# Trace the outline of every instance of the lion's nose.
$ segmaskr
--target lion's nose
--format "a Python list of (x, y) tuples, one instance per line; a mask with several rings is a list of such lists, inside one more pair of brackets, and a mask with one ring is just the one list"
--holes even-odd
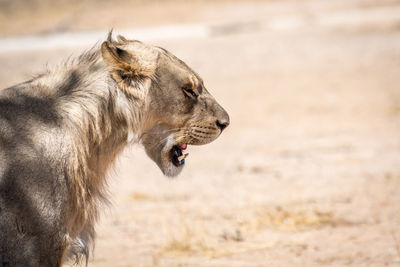
[(220, 119), (216, 121), (217, 128), (218, 127), (221, 131), (222, 132), (229, 124), (229, 119), (227, 119), (223, 118), (225, 119)]
[(214, 114), (216, 120), (215, 121), (216, 126), (221, 130), (221, 133), (230, 123), (230, 118), (227, 112), (212, 98), (209, 100), (214, 102), (212, 105), (212, 111)]

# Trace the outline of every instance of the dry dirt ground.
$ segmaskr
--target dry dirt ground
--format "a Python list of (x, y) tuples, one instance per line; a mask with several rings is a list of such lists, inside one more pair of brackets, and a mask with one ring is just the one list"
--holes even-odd
[[(165, 179), (139, 146), (134, 146), (125, 152), (110, 175), (110, 193), (113, 205), (106, 209), (97, 228), (98, 235), (94, 252), (91, 256), (89, 266), (148, 267), (223, 266), (400, 266), (400, 22), (400, 1), (258, 1), (253, 3), (224, 2), (219, 12), (225, 15), (211, 37), (154, 41), (183, 59), (203, 77), (207, 87), (230, 113), (231, 125), (218, 140), (208, 146), (190, 147), (187, 165), (181, 176), (175, 179)], [(48, 61), (52, 65), (81, 48), (0, 54), (0, 86), (5, 87), (28, 78), (31, 73), (39, 72)], [(207, 8), (213, 7), (208, 0)]]

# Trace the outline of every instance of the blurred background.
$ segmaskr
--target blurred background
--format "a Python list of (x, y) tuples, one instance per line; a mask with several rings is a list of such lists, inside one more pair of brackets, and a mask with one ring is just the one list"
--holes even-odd
[(0, 87), (4, 88), (23, 81), (44, 70), (80, 53), (105, 39), (108, 30), (166, 48), (182, 59), (202, 76), (208, 89), (231, 115), (231, 125), (221, 137), (209, 145), (189, 148), (190, 155), (184, 172), (176, 179), (166, 179), (138, 145), (129, 148), (119, 160), (110, 176), (110, 193), (113, 205), (105, 211), (98, 225), (96, 247), (90, 259), (90, 266), (178, 267), (191, 266), (400, 266), (400, 0), (253, 0), (165, 0), (87, 0), (0, 0)]

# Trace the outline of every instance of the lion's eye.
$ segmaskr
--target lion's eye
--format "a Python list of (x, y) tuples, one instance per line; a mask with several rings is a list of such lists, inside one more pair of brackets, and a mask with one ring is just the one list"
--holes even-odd
[(194, 90), (189, 87), (184, 87), (183, 90), (186, 95), (192, 98), (196, 99), (198, 96), (194, 91)]

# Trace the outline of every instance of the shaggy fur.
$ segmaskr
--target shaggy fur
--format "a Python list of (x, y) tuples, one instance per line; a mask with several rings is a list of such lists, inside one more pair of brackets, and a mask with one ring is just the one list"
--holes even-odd
[(99, 204), (106, 201), (105, 179), (107, 170), (126, 145), (133, 142), (141, 142), (147, 153), (167, 176), (176, 176), (184, 167), (171, 164), (171, 151), (174, 146), (181, 144), (201, 145), (215, 140), (229, 123), (229, 117), (204, 87), (201, 78), (184, 63), (165, 50), (135, 41), (131, 41), (119, 36), (117, 40), (112, 40), (111, 33), (100, 49), (94, 48), (77, 59), (45, 73), (30, 81), (2, 90), (0, 94), (0, 266), (59, 266), (70, 257), (83, 255), (88, 258), (88, 246), (92, 244), (95, 235), (94, 226), (99, 214)]

